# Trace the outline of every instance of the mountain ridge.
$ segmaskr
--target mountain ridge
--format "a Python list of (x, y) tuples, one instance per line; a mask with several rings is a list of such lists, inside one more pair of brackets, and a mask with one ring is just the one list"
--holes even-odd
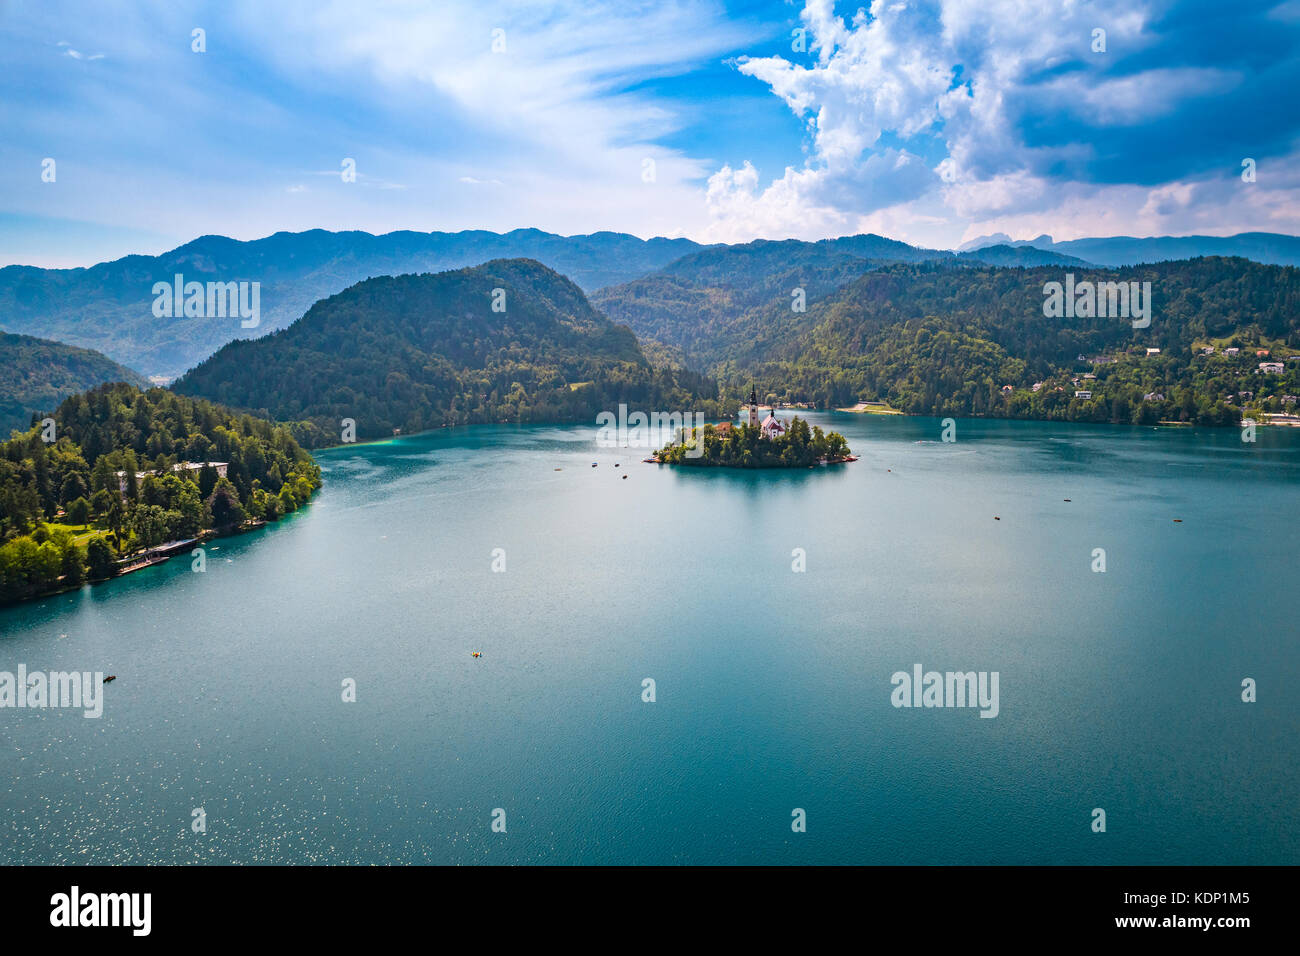
[(144, 388), (150, 385), (143, 376), (95, 351), (33, 336), (0, 332), (0, 436), (6, 436), (14, 429), (26, 429), (33, 413), (50, 413), (67, 397), (106, 383), (122, 382)]
[(1199, 235), (1134, 237), (1130, 236), (1092, 237), (1056, 242), (1046, 233), (1031, 240), (1014, 240), (1002, 232), (961, 243), (957, 251), (975, 253), (994, 245), (1022, 248), (1033, 248), (1077, 257), (1100, 266), (1117, 267), (1208, 256), (1239, 257), (1270, 265), (1300, 265), (1300, 237), (1278, 233), (1247, 232), (1221, 237)]

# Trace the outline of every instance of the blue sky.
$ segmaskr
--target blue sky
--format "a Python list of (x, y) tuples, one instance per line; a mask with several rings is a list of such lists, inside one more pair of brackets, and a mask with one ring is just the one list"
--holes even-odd
[[(118, 7), (12, 0), (0, 6), (0, 127), (0, 264), (85, 265), (134, 252), (157, 253), (209, 232), (245, 239), (300, 229), (431, 230), (539, 228), (569, 234), (609, 230), (720, 241), (875, 232), (939, 248), (1000, 231), (1014, 238), (1300, 230), (1300, 3), (1037, 0), (892, 0), (871, 5), (703, 0), (547, 2), (316, 2), (132, 3)], [(345, 157), (356, 160), (356, 182), (339, 176)], [(1254, 183), (1240, 178), (1246, 157), (1258, 164)], [(194, 29), (205, 30), (206, 52), (192, 51)], [(41, 180), (45, 159), (54, 159), (54, 182)]]

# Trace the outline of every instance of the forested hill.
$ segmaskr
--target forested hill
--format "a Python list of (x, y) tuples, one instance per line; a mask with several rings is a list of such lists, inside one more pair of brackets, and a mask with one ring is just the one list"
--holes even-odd
[(305, 504), (320, 484), (320, 470), (284, 427), (156, 388), (144, 391), (125, 384), (111, 384), (67, 398), (53, 412), (53, 433), (38, 426), (0, 444), (0, 605), (115, 575), (129, 556), (169, 541), (192, 539), (204, 532), (229, 532), (259, 521), (273, 521)]
[(594, 292), (592, 302), (615, 321), (626, 323), (641, 337), (680, 351), (686, 362), (705, 369), (723, 360), (742, 363), (762, 358), (777, 342), (799, 336), (816, 324), (807, 307), (853, 282), (866, 272), (891, 263), (932, 261), (978, 268), (993, 265), (1034, 265), (1055, 264), (1087, 267), (1082, 261), (1029, 247), (994, 246), (956, 255), (948, 251), (920, 249), (875, 235), (859, 235), (815, 242), (759, 240), (741, 245), (709, 247), (686, 255), (652, 274)]
[[(203, 236), (158, 256), (134, 255), (84, 268), (50, 269), (16, 265), (0, 268), (0, 330), (43, 336), (97, 350), (148, 375), (177, 376), (235, 338), (255, 338), (296, 321), (315, 302), (370, 277), (463, 268), (499, 258), (531, 257), (563, 272), (586, 290), (621, 282), (652, 271), (700, 247), (688, 239), (649, 239), (609, 232), (565, 237), (530, 228), (501, 234), (474, 229), (456, 233), (399, 231), (379, 236), (360, 231), (281, 233), (246, 242), (222, 236)], [(257, 327), (243, 327), (239, 318), (158, 318), (152, 312), (154, 282), (171, 282), (178, 273), (188, 282), (259, 282), (260, 313)]]
[[(627, 323), (639, 336), (680, 350), (687, 363), (705, 369), (723, 358), (741, 361), (763, 355), (772, 344), (812, 326), (806, 307), (849, 284), (877, 265), (877, 261), (837, 250), (832, 244), (761, 240), (738, 246), (710, 248), (683, 257), (656, 273), (593, 293), (592, 302), (615, 321)], [(796, 296), (801, 290), (805, 311), (796, 311)]]
[(7, 437), (13, 429), (24, 430), (30, 426), (32, 414), (48, 412), (67, 396), (108, 382), (122, 382), (147, 387), (147, 381), (139, 374), (94, 351), (31, 336), (0, 333), (0, 438)]
[[(1145, 422), (1166, 419), (1235, 425), (1244, 411), (1280, 411), (1289, 407), (1284, 396), (1300, 394), (1300, 363), (1287, 360), (1300, 353), (1300, 268), (1262, 265), (1242, 259), (1206, 258), (1111, 270), (1069, 269), (1076, 281), (1151, 282), (1152, 304), (1150, 327), (1138, 329), (1123, 318), (1047, 318), (1043, 311), (1045, 283), (1065, 281), (1066, 268), (960, 269), (932, 264), (888, 266), (868, 273), (843, 290), (811, 307), (806, 331), (769, 350), (766, 360), (747, 364), (723, 363), (714, 368), (736, 390), (753, 377), (768, 384), (774, 397), (832, 407), (879, 398), (909, 413), (1053, 418), (1094, 421)], [(1283, 361), (1283, 373), (1259, 369), (1263, 361)]]
[(577, 284), (535, 261), (510, 258), (448, 273), (371, 278), (316, 304), (293, 326), (260, 340), (233, 342), (173, 384), (178, 393), (201, 396), (283, 421), (307, 419), (319, 426), (316, 443), (338, 443), (345, 418), (354, 420), (358, 439), (390, 436), (396, 428), (408, 433), (449, 424), (586, 420), (623, 402), (655, 409), (702, 408), (699, 398), (709, 398), (703, 379), (680, 371), (652, 369), (631, 331), (594, 310)]

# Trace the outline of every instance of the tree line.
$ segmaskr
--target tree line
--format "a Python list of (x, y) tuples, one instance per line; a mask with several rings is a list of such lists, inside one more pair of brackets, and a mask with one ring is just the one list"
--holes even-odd
[[(144, 390), (119, 382), (66, 398), (51, 416), (0, 445), (0, 601), (10, 602), (114, 575), (121, 559), (172, 541), (191, 539), (206, 533), (229, 533), (256, 521), (273, 521), (305, 504), (321, 483), (319, 468), (286, 427), (157, 388)], [(173, 468), (186, 462), (200, 465), (194, 470)], [(227, 463), (222, 477), (214, 462)]]

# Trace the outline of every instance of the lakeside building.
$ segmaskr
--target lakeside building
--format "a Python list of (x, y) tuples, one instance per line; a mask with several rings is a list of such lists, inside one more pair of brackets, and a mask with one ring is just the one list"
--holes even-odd
[[(219, 478), (227, 478), (228, 462), (179, 462), (171, 467), (171, 472), (178, 474), (184, 473), (192, 477), (197, 481), (198, 474), (206, 464), (212, 466), (216, 471)], [(124, 495), (127, 489), (126, 471), (117, 471), (115, 474), (119, 482), (120, 490)], [(139, 471), (134, 474), (138, 482), (148, 477), (157, 474), (153, 471)]]

